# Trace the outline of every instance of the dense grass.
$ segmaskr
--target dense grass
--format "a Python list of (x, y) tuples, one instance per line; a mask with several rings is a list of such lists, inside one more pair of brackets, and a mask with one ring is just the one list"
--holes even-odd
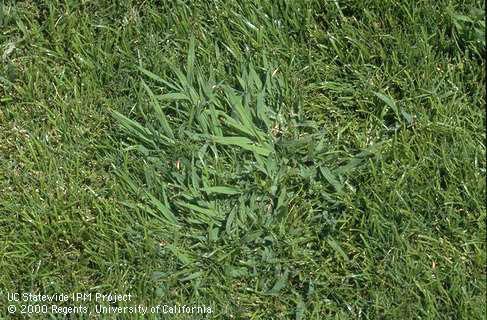
[(486, 314), (485, 107), (485, 3), (480, 1), (222, 1), (5, 1), (0, 11), (0, 314), (6, 316), (6, 292), (64, 293), (81, 292), (115, 292), (135, 294), (137, 303), (204, 304), (214, 307), (216, 319), (362, 319), (482, 319)]

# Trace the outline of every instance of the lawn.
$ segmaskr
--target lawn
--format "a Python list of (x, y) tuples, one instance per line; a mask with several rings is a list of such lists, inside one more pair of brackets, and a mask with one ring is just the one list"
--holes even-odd
[[(477, 0), (398, 1), (376, 0), (285, 0), (269, 1), (203, 0), (195, 1), (117, 0), (62, 0), (16, 1), (0, 1), (0, 318), (11, 319), (207, 319), (484, 319), (486, 312), (486, 259), (485, 2)], [(128, 301), (109, 302), (92, 299), (51, 302), (12, 300), (13, 293), (49, 296), (79, 293), (132, 295)], [(165, 312), (141, 314), (129, 309), (118, 313), (96, 313), (99, 307), (207, 306), (212, 313)], [(90, 312), (68, 310), (74, 306), (86, 307)]]

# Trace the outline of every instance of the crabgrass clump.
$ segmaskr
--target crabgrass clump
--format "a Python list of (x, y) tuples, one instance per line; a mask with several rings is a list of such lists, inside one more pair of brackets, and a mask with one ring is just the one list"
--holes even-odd
[[(120, 170), (119, 175), (132, 192), (133, 201), (125, 202), (126, 206), (163, 221), (165, 230), (178, 240), (163, 250), (179, 259), (179, 268), (170, 278), (184, 282), (190, 282), (192, 291), (208, 290), (214, 275), (221, 281), (234, 277), (244, 286), (260, 294), (276, 295), (285, 288), (289, 276), (303, 278), (302, 271), (292, 263), (277, 263), (279, 253), (272, 251), (273, 244), (292, 243), (296, 246), (305, 239), (303, 234), (290, 232), (284, 225), (298, 225), (310, 219), (309, 231), (319, 238), (326, 238), (334, 228), (336, 216), (343, 203), (339, 197), (347, 188), (344, 184), (344, 175), (360, 165), (372, 151), (367, 150), (349, 159), (337, 156), (333, 147), (324, 138), (323, 128), (295, 113), (294, 106), (283, 103), (283, 97), (290, 89), (277, 68), (269, 66), (257, 68), (249, 64), (237, 78), (239, 86), (235, 88), (221, 82), (216, 82), (212, 73), (206, 78), (195, 65), (194, 40), (190, 44), (186, 70), (173, 69), (175, 80), (166, 80), (141, 67), (141, 85), (145, 91), (151, 108), (138, 122), (114, 111), (113, 115), (131, 139), (126, 141), (128, 149), (135, 150), (145, 161), (140, 175)], [(337, 243), (330, 239), (333, 248), (346, 259), (346, 255)], [(224, 250), (213, 250), (221, 246), (233, 246), (231, 256)], [(303, 283), (296, 283), (287, 290), (298, 292)], [(263, 258), (256, 260), (252, 250), (258, 250)], [(276, 265), (267, 265), (274, 260)], [(153, 85), (146, 84), (149, 79)]]

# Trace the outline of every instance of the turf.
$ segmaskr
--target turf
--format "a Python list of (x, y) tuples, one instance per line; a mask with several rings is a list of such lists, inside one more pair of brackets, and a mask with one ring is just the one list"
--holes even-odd
[[(3, 1), (0, 12), (0, 316), (26, 318), (23, 314), (7, 315), (7, 292), (28, 292), (45, 294), (83, 292), (131, 293), (140, 304), (204, 304), (213, 308), (212, 319), (480, 319), (486, 315), (485, 100), (485, 3), (481, 1), (388, 1), (382, 0), (352, 1), (220, 1), (70, 1), (45, 0), (41, 1)], [(125, 314), (118, 318), (164, 317)], [(195, 318), (181, 313), (167, 318)]]

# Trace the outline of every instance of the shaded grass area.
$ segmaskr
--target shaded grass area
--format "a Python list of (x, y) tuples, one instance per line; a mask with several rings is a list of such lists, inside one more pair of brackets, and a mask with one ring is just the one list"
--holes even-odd
[(212, 305), (215, 318), (259, 319), (386, 318), (481, 318), (485, 311), (485, 28), (482, 2), (444, 1), (391, 3), (387, 1), (261, 1), (249, 2), (227, 1), (164, 2), (150, 1), (74, 1), (6, 2), (0, 13), (0, 131), (0, 287), (3, 300), (6, 292), (130, 292), (144, 304), (169, 303)]

